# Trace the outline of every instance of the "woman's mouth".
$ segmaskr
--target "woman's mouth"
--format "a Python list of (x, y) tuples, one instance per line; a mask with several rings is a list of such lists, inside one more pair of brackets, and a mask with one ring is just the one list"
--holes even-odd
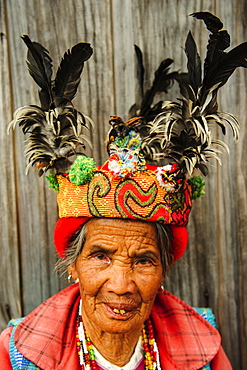
[(133, 305), (115, 304), (105, 304), (105, 307), (108, 315), (109, 314), (112, 318), (119, 319), (127, 319), (131, 317), (135, 311), (136, 311), (137, 307)]

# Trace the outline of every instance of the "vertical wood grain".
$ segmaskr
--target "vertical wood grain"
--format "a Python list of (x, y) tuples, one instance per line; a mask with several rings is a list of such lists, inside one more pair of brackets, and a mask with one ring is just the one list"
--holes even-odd
[(17, 224), (18, 216), (18, 210), (16, 204), (16, 196), (15, 177), (13, 135), (7, 135), (7, 126), (12, 116), (12, 98), (10, 65), (9, 52), (9, 42), (7, 33), (6, 12), (4, 1), (0, 0), (0, 22), (1, 26), (0, 35), (0, 105), (0, 137), (1, 159), (1, 174), (0, 189), (1, 193), (0, 200), (0, 252), (1, 256), (0, 261), (1, 280), (0, 291), (0, 318), (1, 328), (3, 328), (3, 323), (8, 321), (11, 317), (21, 316), (21, 292), (20, 288), (19, 253), (18, 228)]

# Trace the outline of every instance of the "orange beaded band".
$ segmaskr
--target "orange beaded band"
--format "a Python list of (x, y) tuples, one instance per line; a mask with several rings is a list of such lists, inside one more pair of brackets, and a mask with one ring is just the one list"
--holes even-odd
[(83, 185), (76, 185), (63, 175), (57, 177), (59, 185), (59, 192), (57, 197), (59, 209), (59, 218), (80, 217), (101, 217), (138, 219), (148, 221), (157, 221), (167, 224), (173, 224), (179, 226), (184, 226), (188, 223), (188, 218), (192, 205), (192, 190), (191, 186), (186, 180), (182, 182), (181, 188), (176, 191), (168, 191), (158, 182), (155, 172), (149, 170), (138, 172), (131, 176), (120, 179), (113, 176), (109, 171), (103, 170), (99, 170), (95, 172), (91, 181)]

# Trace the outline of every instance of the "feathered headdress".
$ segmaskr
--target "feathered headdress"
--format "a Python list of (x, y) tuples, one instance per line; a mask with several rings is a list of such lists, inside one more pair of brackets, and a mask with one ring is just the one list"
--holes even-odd
[[(193, 199), (203, 194), (202, 186), (204, 182), (201, 177), (193, 177), (194, 168), (207, 175), (207, 163), (212, 158), (218, 159), (219, 147), (228, 148), (223, 142), (211, 137), (210, 126), (214, 123), (220, 126), (225, 135), (225, 125), (229, 124), (233, 131), (233, 135), (237, 140), (239, 125), (237, 119), (229, 113), (219, 113), (217, 103), (217, 93), (238, 66), (247, 67), (247, 43), (240, 44), (229, 52), (224, 51), (230, 44), (228, 32), (221, 30), (223, 26), (218, 18), (207, 12), (192, 13), (197, 19), (203, 19), (210, 33), (204, 65), (204, 75), (202, 76), (201, 60), (191, 33), (188, 33), (185, 48), (188, 61), (188, 73), (169, 72), (172, 59), (166, 59), (160, 64), (151, 87), (144, 94), (143, 89), (143, 80), (144, 68), (140, 49), (135, 47), (138, 63), (138, 78), (141, 93), (138, 101), (130, 110), (130, 118), (126, 123), (119, 116), (112, 116), (110, 120), (111, 127), (107, 139), (107, 147), (109, 158), (105, 164), (96, 168), (94, 160), (83, 155), (77, 155), (73, 163), (71, 156), (78, 153), (77, 147), (83, 147), (81, 128), (85, 123), (85, 117), (74, 109), (71, 102), (76, 92), (84, 62), (91, 56), (92, 50), (89, 44), (79, 43), (65, 54), (54, 81), (51, 80), (51, 60), (47, 51), (40, 45), (32, 42), (25, 35), (24, 40), (29, 48), (28, 57), (29, 72), (41, 88), (40, 96), (42, 107), (26, 106), (17, 110), (11, 126), (19, 124), (28, 136), (26, 151), (29, 156), (29, 166), (36, 166), (41, 174), (50, 169), (54, 170), (48, 178), (58, 192), (59, 218), (55, 232), (55, 244), (60, 255), (64, 256), (70, 238), (85, 221), (93, 217), (110, 217), (157, 221), (169, 225), (174, 236), (171, 247), (175, 260), (183, 254), (187, 244), (187, 233), (185, 227), (188, 221)], [(182, 97), (176, 102), (161, 101), (153, 105), (155, 95), (161, 91), (166, 92), (174, 80), (178, 81)]]
[(238, 139), (239, 122), (231, 113), (218, 112), (217, 95), (218, 91), (227, 81), (237, 67), (247, 67), (247, 41), (228, 52), (224, 50), (230, 46), (230, 37), (227, 31), (222, 29), (223, 25), (220, 19), (208, 12), (198, 12), (190, 15), (204, 21), (210, 33), (206, 57), (204, 63), (204, 71), (202, 76), (201, 58), (198, 53), (195, 41), (190, 31), (185, 42), (185, 52), (187, 56), (188, 75), (178, 79), (182, 98), (177, 102), (164, 101), (160, 112), (149, 126), (150, 128), (148, 135), (143, 139), (142, 150), (146, 155), (153, 159), (164, 158), (175, 161), (186, 176), (191, 176), (196, 167), (205, 175), (207, 174), (207, 162), (214, 158), (220, 161), (218, 154), (221, 148), (228, 149), (225, 143), (212, 137), (210, 126), (215, 122), (222, 130), (225, 135), (227, 123), (232, 128), (234, 139)]
[(82, 128), (86, 123), (89, 118), (76, 110), (73, 105), (72, 101), (76, 94), (84, 64), (91, 56), (93, 51), (89, 43), (79, 43), (65, 53), (58, 69), (54, 81), (52, 78), (52, 60), (47, 50), (40, 44), (36, 42), (32, 42), (28, 36), (24, 35), (22, 38), (28, 47), (27, 62), (29, 73), (40, 88), (39, 95), (41, 106), (31, 105), (24, 106), (16, 110), (13, 120), (8, 127), (14, 127), (18, 124), (22, 129), (24, 133), (28, 135), (25, 147), (26, 154), (29, 158), (29, 163), (26, 170), (33, 165), (39, 172), (40, 176), (49, 169), (53, 169), (55, 173), (59, 173), (66, 172), (72, 163), (71, 157), (81, 152), (84, 147), (84, 140), (88, 140), (82, 133)]

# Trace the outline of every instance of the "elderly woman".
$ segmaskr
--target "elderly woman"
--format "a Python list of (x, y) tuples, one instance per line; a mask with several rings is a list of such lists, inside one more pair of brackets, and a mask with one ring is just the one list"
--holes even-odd
[[(195, 59), (195, 43), (190, 32), (185, 46), (189, 62), (188, 80), (180, 80), (182, 98), (179, 103), (164, 102), (160, 113), (151, 122), (148, 116), (136, 117), (124, 122), (120, 117), (114, 116), (110, 119), (111, 128), (106, 142), (109, 158), (105, 164), (97, 168), (93, 160), (78, 152), (78, 148), (82, 147), (81, 128), (86, 118), (74, 109), (71, 102), (76, 92), (84, 62), (91, 56), (92, 50), (89, 44), (77, 44), (64, 57), (53, 83), (50, 78), (52, 65), (46, 49), (24, 36), (29, 52), (28, 57), (30, 73), (42, 89), (40, 96), (42, 107), (26, 106), (16, 111), (12, 125), (19, 124), (25, 133), (29, 133), (26, 150), (29, 155), (29, 164), (38, 169), (40, 175), (49, 170), (49, 183), (58, 193), (59, 218), (55, 230), (55, 246), (61, 258), (58, 268), (68, 272), (70, 280), (78, 281), (49, 299), (24, 318), (11, 321), (8, 328), (1, 334), (0, 351), (1, 369), (32, 369), (53, 370), (71, 369), (178, 370), (195, 370), (199, 369), (230, 370), (231, 366), (221, 346), (220, 336), (214, 325), (212, 313), (207, 309), (195, 310), (179, 299), (163, 289), (162, 284), (171, 265), (184, 254), (187, 244), (187, 234), (186, 227), (193, 199), (202, 195), (203, 178), (194, 175), (194, 169), (207, 173), (206, 163), (212, 157), (218, 159), (208, 125), (214, 121), (222, 127), (229, 122), (237, 136), (238, 122), (227, 117), (226, 121), (217, 113), (216, 90), (225, 83), (232, 72), (240, 63), (240, 59), (233, 63), (233, 55), (230, 59), (231, 68), (218, 75), (207, 58), (206, 74), (202, 84), (200, 78), (195, 79), (195, 74), (200, 72), (198, 65), (199, 54)], [(219, 27), (218, 18), (201, 11), (198, 17), (210, 21), (207, 27)], [(227, 53), (220, 53), (218, 57), (224, 57), (224, 67), (228, 64)], [(148, 107), (150, 115), (158, 111)], [(165, 163), (157, 163), (158, 159), (165, 159)], [(226, 145), (217, 140), (217, 145)]]
[(173, 257), (169, 248), (169, 229), (155, 222), (100, 218), (93, 218), (80, 228), (71, 242), (68, 255), (65, 259), (65, 264), (73, 261), (68, 268), (69, 276), (80, 281), (49, 299), (23, 319), (17, 327), (10, 326), (2, 335), (1, 346), (1, 363), (3, 369), (26, 369), (37, 368), (46, 370), (55, 369), (179, 369), (200, 369), (210, 362), (211, 369), (232, 369), (220, 345), (220, 336), (216, 329), (185, 303), (161, 288), (164, 277)]

